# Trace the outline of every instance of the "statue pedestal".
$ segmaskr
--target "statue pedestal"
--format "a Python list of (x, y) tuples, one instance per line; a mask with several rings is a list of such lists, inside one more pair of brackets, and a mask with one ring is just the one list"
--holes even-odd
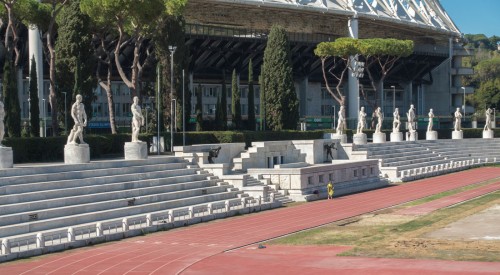
[(426, 140), (438, 140), (438, 136), (437, 131), (427, 131), (426, 134)]
[(492, 130), (484, 130), (483, 133), (483, 139), (489, 139), (494, 138), (494, 131)]
[(339, 135), (341, 134), (332, 134), (331, 137), (331, 139), (335, 139), (340, 140), (340, 143), (347, 143), (347, 135), (345, 134)]
[(0, 147), (0, 168), (12, 168), (13, 166), (13, 152), (11, 147), (2, 147), (4, 146)]
[(353, 137), (353, 143), (358, 145), (367, 144), (367, 135), (363, 133), (359, 134), (354, 134)]
[(373, 136), (373, 143), (385, 143), (386, 141), (386, 134), (384, 133), (374, 133)]
[(463, 131), (452, 131), (452, 139), (463, 139)]
[(90, 161), (90, 154), (89, 145), (87, 144), (66, 144), (64, 150), (64, 158), (65, 164), (70, 164), (89, 163)]
[(406, 141), (417, 141), (418, 139), (418, 133), (415, 131), (410, 131), (406, 133)]
[(390, 141), (393, 142), (402, 142), (403, 140), (403, 133), (401, 132), (391, 132), (390, 137)]
[(124, 149), (125, 156), (125, 160), (138, 160), (147, 159), (148, 155), (147, 150), (147, 143), (145, 142), (125, 142)]

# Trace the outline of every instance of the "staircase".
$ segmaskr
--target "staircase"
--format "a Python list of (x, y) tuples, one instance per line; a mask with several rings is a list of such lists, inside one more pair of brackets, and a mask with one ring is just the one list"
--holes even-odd
[[(270, 197), (272, 193), (274, 197), (274, 200), (279, 202), (283, 205), (290, 203), (295, 201), (286, 195), (285, 190), (278, 190), (277, 186), (270, 184), (268, 179), (256, 179), (255, 177), (249, 176), (246, 182), (246, 187), (264, 186), (268, 186), (268, 194)], [(268, 200), (270, 198), (268, 197), (264, 199)]]
[[(0, 237), (3, 241), (0, 256), (10, 251), (28, 249), (38, 240), (33, 236), (42, 233), (52, 239), (58, 234), (61, 242), (61, 233), (73, 228), (77, 231), (89, 231), (88, 236), (100, 236), (95, 223), (101, 224), (112, 233), (112, 228), (124, 231), (134, 224), (151, 226), (188, 217), (195, 217), (232, 209), (242, 209), (246, 206), (260, 204), (258, 201), (195, 165), (190, 165), (183, 158), (163, 156), (134, 161), (117, 160), (92, 162), (87, 164), (69, 165), (62, 164), (29, 166), (0, 170)], [(62, 239), (67, 238), (64, 232)], [(126, 226), (121, 221), (127, 221)]]

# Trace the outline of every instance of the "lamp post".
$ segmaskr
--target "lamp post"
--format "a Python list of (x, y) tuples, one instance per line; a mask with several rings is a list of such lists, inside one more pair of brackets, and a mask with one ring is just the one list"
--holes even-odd
[(172, 106), (171, 106), (173, 111), (174, 123), (173, 127), (172, 132), (176, 131), (177, 127), (177, 117), (176, 106), (177, 108), (176, 103), (176, 99), (172, 99)]
[(182, 128), (183, 140), (183, 146), (185, 146), (185, 126), (186, 122), (185, 117), (185, 105), (186, 107), (185, 98), (185, 82), (184, 77), (185, 79), (185, 72), (183, 68), (182, 73), (182, 105), (183, 103), (182, 110), (182, 124), (183, 130)]
[(395, 86), (394, 85), (390, 87), (393, 89), (393, 113), (395, 110)]
[(466, 91), (465, 87), (462, 86), (461, 89), (463, 89), (463, 104), (462, 109), (465, 117), (465, 105), (466, 107), (465, 102), (465, 91)]
[(67, 92), (62, 92), (64, 95), (64, 102), (65, 118), (65, 131), (68, 136), (67, 127), (68, 123), (67, 122), (67, 104), (66, 106), (67, 102)]
[(45, 99), (42, 99), (43, 115), (44, 132), (43, 138), (44, 137), (46, 137), (46, 121), (45, 106)]
[(156, 98), (157, 104), (157, 145), (156, 143), (157, 149), (157, 153), (159, 156), (160, 152), (160, 86), (161, 88), (160, 81), (160, 66), (158, 63), (157, 68), (157, 87), (158, 93)]
[[(173, 104), (173, 99), (174, 81), (174, 72), (173, 74), (174, 66), (173, 64), (174, 60), (174, 55), (176, 48), (176, 46), (169, 46), (169, 50), (171, 54), (171, 85), (170, 89), (171, 101)], [(174, 133), (173, 135), (174, 127), (174, 119), (173, 108), (171, 108), (171, 112), (170, 116), (171, 120), (170, 126), (171, 130), (170, 132), (171, 136), (171, 144), (170, 142), (171, 148), (171, 152), (173, 152), (174, 138)]]

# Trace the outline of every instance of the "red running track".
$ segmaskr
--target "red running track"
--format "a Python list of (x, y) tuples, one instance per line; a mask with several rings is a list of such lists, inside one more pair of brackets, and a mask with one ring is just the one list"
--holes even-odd
[[(457, 188), (500, 177), (500, 168), (488, 167), (470, 170), (400, 185), (342, 197), (331, 200), (317, 201), (293, 207), (284, 208), (196, 225), (124, 240), (95, 247), (88, 247), (35, 258), (31, 260), (0, 264), (0, 274), (144, 274), (176, 274), (191, 270), (196, 264), (222, 252), (295, 232), (396, 205), (406, 202)], [(268, 273), (279, 271), (271, 269)], [(288, 262), (292, 268), (294, 262)], [(231, 265), (235, 270), (239, 267)]]

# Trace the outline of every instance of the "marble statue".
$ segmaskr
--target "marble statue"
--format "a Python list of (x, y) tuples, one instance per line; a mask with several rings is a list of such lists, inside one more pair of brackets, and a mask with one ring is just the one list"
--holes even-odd
[(133, 103), (131, 106), (131, 111), (133, 115), (132, 120), (132, 142), (141, 142), (138, 138), (141, 126), (145, 125), (144, 124), (144, 118), (142, 114), (140, 105), (137, 103), (139, 103), (139, 99), (136, 95), (133, 99)]
[(461, 131), (461, 123), (462, 115), (460, 111), (460, 108), (457, 108), (455, 113), (454, 114), (454, 130), (457, 131)]
[(393, 131), (394, 133), (398, 133), (400, 128), (400, 119), (399, 108), (395, 108), (395, 110), (393, 114), (393, 119), (394, 117), (393, 124)]
[(84, 104), (82, 102), (82, 96), (77, 94), (76, 98), (76, 102), (72, 105), (71, 110), (71, 115), (74, 121), (74, 126), (70, 133), (68, 137), (67, 144), (77, 144), (76, 140), (78, 138), (81, 144), (86, 144), (83, 139), (83, 131), (87, 124), (87, 117)]
[(362, 134), (364, 128), (366, 123), (366, 115), (367, 115), (365, 111), (364, 112), (364, 107), (361, 107), (360, 111), (359, 112), (358, 119), (357, 130), (357, 134)]
[(414, 124), (416, 116), (415, 115), (415, 109), (413, 104), (411, 104), (410, 107), (409, 111), (407, 112), (408, 126), (408, 130), (411, 131), (415, 131)]
[(375, 112), (377, 119), (377, 123), (375, 131), (375, 133), (381, 133), (381, 129), (384, 117), (383, 116), (383, 112), (382, 114), (381, 109), (382, 108), (378, 107)]
[(345, 126), (345, 110), (344, 106), (341, 106), (339, 111), (338, 114), (338, 124), (336, 130), (336, 134), (338, 135), (342, 135), (344, 134)]
[(485, 113), (486, 115), (486, 121), (484, 129), (484, 131), (490, 131), (491, 129), (491, 125), (493, 114), (493, 110), (490, 108), (488, 108)]
[(429, 132), (431, 132), (433, 127), (433, 117), (434, 119), (433, 109), (430, 109), (430, 112), (428, 114), (429, 120), (427, 130)]
[(5, 114), (4, 105), (2, 101), (0, 101), (0, 147), (3, 147), (3, 145), (1, 144), (3, 140), (5, 132), (4, 125)]

